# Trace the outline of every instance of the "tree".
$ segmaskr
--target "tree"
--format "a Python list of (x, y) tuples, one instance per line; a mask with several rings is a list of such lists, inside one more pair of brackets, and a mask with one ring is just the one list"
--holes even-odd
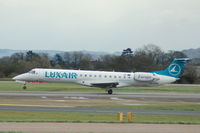
[(152, 44), (148, 44), (143, 47), (136, 50), (135, 49), (134, 56), (134, 66), (137, 72), (138, 71), (153, 71), (160, 68), (159, 64), (160, 65), (161, 64), (164, 53), (160, 48), (160, 47), (157, 46)]
[(121, 55), (122, 56), (133, 56), (133, 50), (132, 52), (131, 48), (126, 48), (128, 49), (124, 49)]
[(184, 72), (181, 77), (181, 79), (176, 82), (179, 83), (190, 83), (188, 84), (196, 83), (194, 82), (198, 80), (197, 72), (195, 66), (194, 66), (190, 64), (189, 64), (185, 67)]
[(173, 50), (169, 51), (170, 52), (166, 53), (166, 59), (169, 60), (169, 61), (174, 59), (175, 58), (187, 58), (187, 54), (186, 56), (183, 52), (177, 51), (171, 51)]
[(62, 57), (60, 56), (62, 55), (56, 54), (50, 62), (51, 66), (58, 68), (63, 68), (65, 64), (65, 63)]

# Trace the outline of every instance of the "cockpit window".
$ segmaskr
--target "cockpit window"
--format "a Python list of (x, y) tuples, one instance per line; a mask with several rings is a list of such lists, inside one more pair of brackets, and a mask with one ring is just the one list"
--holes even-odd
[(33, 70), (32, 70), (27, 73), (33, 74), (37, 73)]

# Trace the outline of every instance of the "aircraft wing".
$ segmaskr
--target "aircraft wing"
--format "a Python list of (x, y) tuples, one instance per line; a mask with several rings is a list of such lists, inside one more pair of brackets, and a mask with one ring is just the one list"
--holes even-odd
[(91, 83), (92, 86), (102, 88), (116, 88), (119, 83), (117, 82), (109, 82), (107, 83)]

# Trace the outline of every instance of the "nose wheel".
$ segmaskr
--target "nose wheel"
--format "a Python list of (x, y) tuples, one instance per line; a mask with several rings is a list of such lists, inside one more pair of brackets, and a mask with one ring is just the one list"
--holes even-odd
[(109, 93), (111, 95), (113, 92), (112, 88), (111, 90), (110, 88), (108, 91), (108, 95)]

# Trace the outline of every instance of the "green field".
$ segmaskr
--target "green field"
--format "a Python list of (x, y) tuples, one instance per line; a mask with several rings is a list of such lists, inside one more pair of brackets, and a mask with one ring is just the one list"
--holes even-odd
[(3, 132), (5, 131), (0, 131), (0, 133), (23, 133), (20, 131), (21, 132), (16, 131), (18, 132), (12, 131), (7, 131)]
[[(172, 85), (168, 85), (166, 86), (148, 87), (131, 87), (119, 88), (113, 89), (115, 93), (116, 92), (134, 92), (151, 93), (174, 93), (172, 92), (179, 93), (200, 93), (200, 86), (188, 86)], [(27, 91), (57, 91), (76, 92), (105, 92), (103, 89), (91, 87), (84, 86), (72, 84), (51, 83), (33, 83), (31, 84), (27, 84)], [(20, 91), (24, 90), (22, 88), (23, 84), (17, 83), (13, 81), (0, 81), (0, 91)]]
[[(117, 120), (117, 114), (102, 114), (82, 113), (75, 113), (69, 112), (65, 113), (47, 112), (8, 112), (0, 111), (0, 122), (81, 122), (104, 123), (116, 123), (121, 122)], [(134, 115), (132, 121), (128, 121), (126, 115), (127, 114), (124, 114), (124, 118), (123, 123), (158, 123), (183, 124), (200, 124), (200, 117), (194, 116), (171, 116), (151, 115)]]

